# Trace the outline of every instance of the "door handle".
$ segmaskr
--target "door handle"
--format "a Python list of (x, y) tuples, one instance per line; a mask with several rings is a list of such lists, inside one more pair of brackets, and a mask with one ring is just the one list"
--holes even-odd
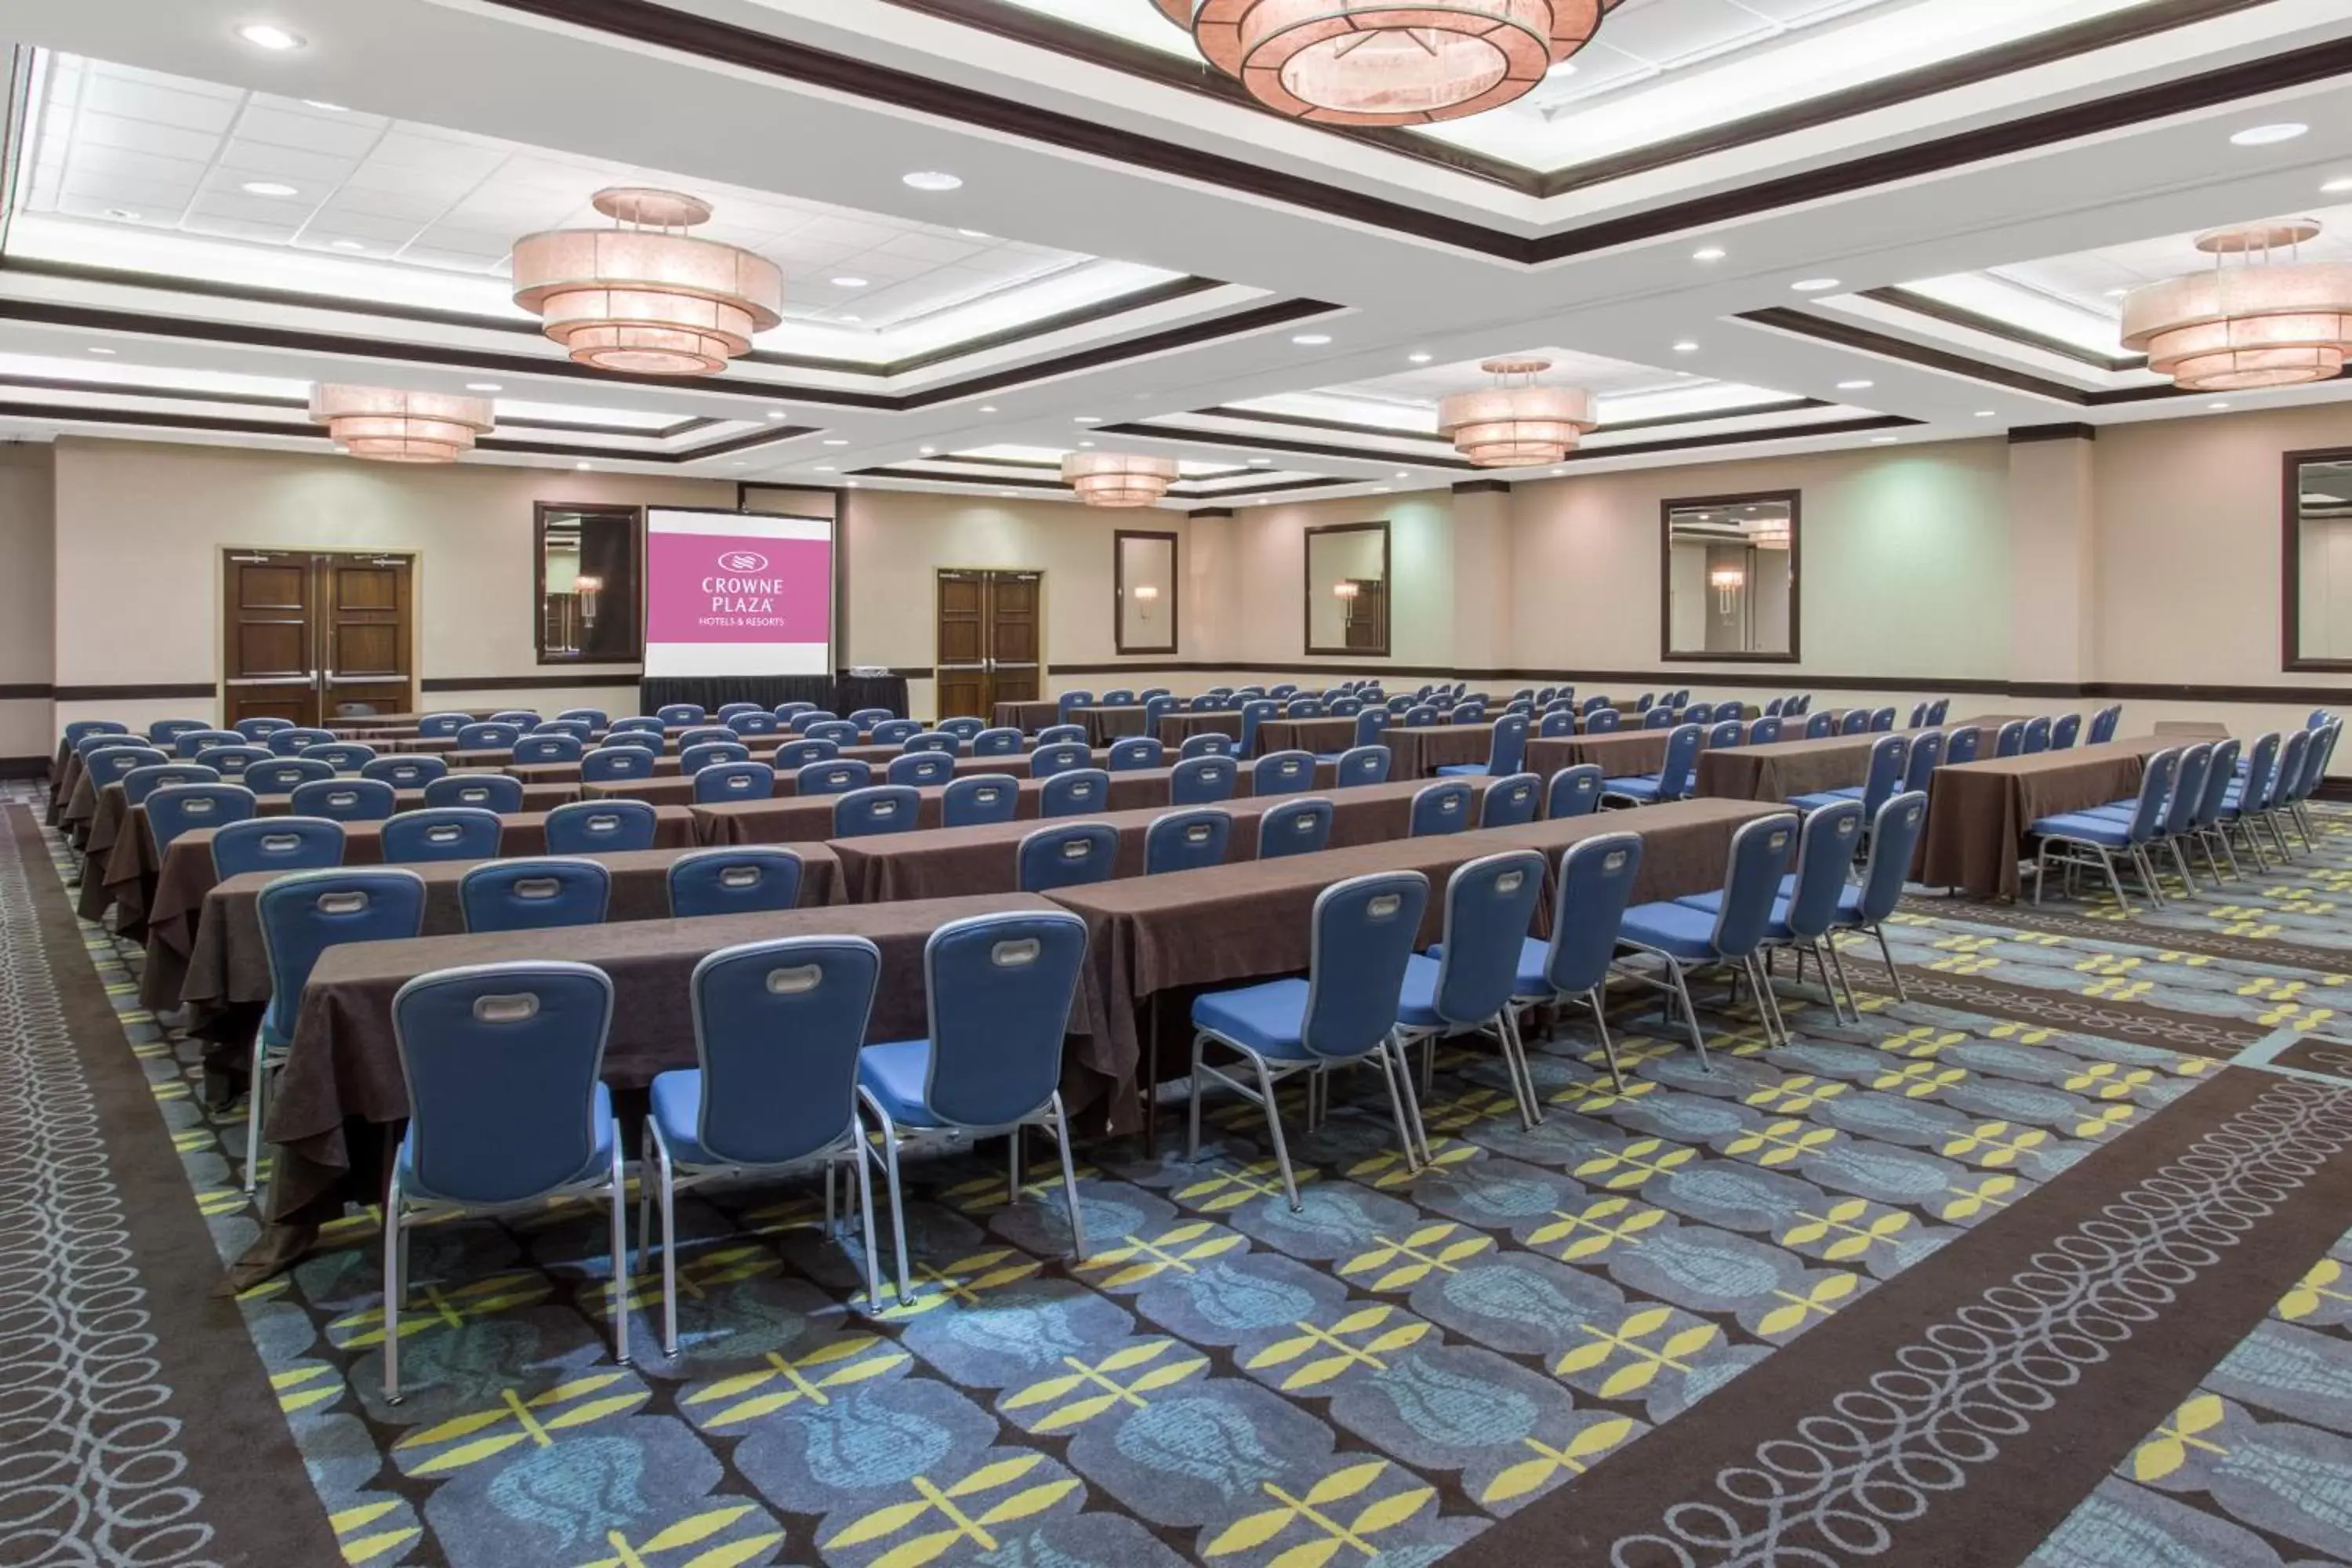
[(254, 686), (264, 686), (312, 685), (316, 679), (315, 672), (306, 672), (302, 674), (273, 678), (238, 678), (227, 679), (225, 684), (231, 687)]

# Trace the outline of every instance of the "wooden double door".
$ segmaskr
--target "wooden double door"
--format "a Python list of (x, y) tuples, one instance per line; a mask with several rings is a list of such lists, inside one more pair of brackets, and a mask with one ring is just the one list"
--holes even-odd
[(415, 557), (400, 553), (231, 550), (224, 552), (224, 724), (258, 717), (281, 718), (307, 727), (331, 723), (336, 717), (409, 711), (414, 707)]
[(936, 702), (939, 714), (989, 717), (998, 702), (1038, 700), (1042, 690), (1041, 636), (1043, 574), (1035, 572), (941, 569), (937, 574)]

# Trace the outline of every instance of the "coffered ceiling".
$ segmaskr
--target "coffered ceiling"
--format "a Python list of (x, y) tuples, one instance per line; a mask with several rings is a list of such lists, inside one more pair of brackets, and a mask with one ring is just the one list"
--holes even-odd
[[(0, 437), (117, 436), (327, 451), (302, 403), (314, 380), (494, 395), (501, 426), (470, 462), (563, 464), (759, 480), (1059, 496), (1058, 458), (1087, 442), (1184, 460), (1174, 505), (1195, 509), (1319, 493), (1377, 495), (1479, 479), (1436, 433), (1435, 404), (1495, 356), (1549, 358), (1549, 379), (1591, 389), (1602, 421), (1566, 472), (2206, 414), (2120, 347), (2116, 289), (2205, 263), (2189, 238), (2213, 225), (2304, 212), (2324, 220), (2318, 254), (2352, 255), (2352, 9), (2326, 0), (1624, 0), (1593, 43), (1518, 103), (1474, 120), (1410, 131), (1329, 130), (1276, 119), (1207, 68), (1147, 0), (20, 0), (5, 17), (13, 56), (0, 279)], [(509, 300), (507, 249), (526, 231), (595, 222), (587, 195), (611, 183), (683, 187), (715, 205), (709, 233), (773, 258), (786, 272), (785, 319), (723, 374), (669, 381), (573, 366)], [(2230, 398), (2235, 408), (2341, 398), (2342, 382)], [(258, 49), (236, 30), (263, 19), (301, 38), (298, 48)], [(2284, 123), (2302, 133), (2242, 146), (2237, 132)], [(910, 173), (951, 174), (953, 189), (915, 189)]]

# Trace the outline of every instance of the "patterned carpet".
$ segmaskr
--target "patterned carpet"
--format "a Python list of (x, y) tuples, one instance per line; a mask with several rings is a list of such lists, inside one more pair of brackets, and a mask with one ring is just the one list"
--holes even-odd
[[(415, 1238), (419, 1304), (403, 1321), (404, 1405), (383, 1404), (375, 1215), (352, 1214), (303, 1264), (237, 1302), (252, 1401), (274, 1401), (334, 1546), (254, 1562), (700, 1568), (749, 1564), (1321, 1567), (1325, 1564), (2033, 1563), (2040, 1568), (2352, 1562), (2352, 928), (2336, 907), (2352, 879), (2352, 814), (2327, 813), (2316, 857), (2165, 912), (1913, 900), (1892, 936), (1912, 1000), (1895, 1002), (1874, 947), (1854, 949), (1864, 1023), (1791, 1005), (1799, 1043), (1767, 1054), (1749, 1014), (1711, 1015), (1712, 1074), (1642, 1013), (1621, 1017), (1627, 1090), (1613, 1091), (1581, 1029), (1544, 1041), (1534, 1067), (1549, 1120), (1523, 1131), (1491, 1054), (1446, 1052), (1427, 1109), (1438, 1169), (1414, 1181), (1391, 1149), (1373, 1080), (1343, 1085), (1321, 1132), (1288, 1108), (1306, 1207), (1284, 1205), (1255, 1112), (1213, 1100), (1213, 1149), (1199, 1165), (1097, 1147), (1080, 1173), (1094, 1257), (1071, 1268), (1055, 1173), (1039, 1166), (1017, 1205), (1004, 1203), (1001, 1158), (924, 1166), (910, 1194), (916, 1299), (872, 1316), (852, 1304), (856, 1262), (817, 1232), (814, 1188), (741, 1189), (683, 1200), (682, 1354), (659, 1354), (657, 1278), (633, 1280), (635, 1366), (610, 1361), (598, 1214), (557, 1206), (526, 1223), (433, 1225)], [(12, 939), (0, 1028), (9, 1322), (0, 1419), (76, 1430), (53, 1331), (26, 1329), (60, 1250), (46, 1213), (103, 1226), (87, 1194), (30, 1180), (29, 1136), (65, 1137), (72, 1106), (27, 1084), (50, 1066), (135, 1070), (149, 1102), (123, 1136), (174, 1154), (217, 1258), (242, 1251), (257, 1225), (236, 1182), (242, 1109), (212, 1116), (198, 1103), (198, 1052), (136, 1006), (137, 952), (85, 926), (80, 971)], [(47, 1557), (18, 1545), (53, 1475), (0, 1464), (0, 1563), (238, 1561), (252, 1504), (205, 1489), (183, 1504), (211, 1542), (185, 1558), (100, 1547), (96, 1497)], [(30, 827), (0, 844), (0, 931), (16, 932), (50, 868), (18, 864)], [(43, 986), (109, 996), (121, 1030), (62, 1029)], [(199, 1424), (167, 1435), (192, 1452), (217, 1441)], [(215, 1279), (189, 1266), (171, 1288), (206, 1294)]]

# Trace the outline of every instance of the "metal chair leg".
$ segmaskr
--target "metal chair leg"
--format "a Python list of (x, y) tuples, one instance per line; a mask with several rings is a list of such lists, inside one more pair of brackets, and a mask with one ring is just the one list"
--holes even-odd
[(396, 1176), (385, 1197), (383, 1236), (383, 1252), (384, 1299), (383, 1315), (384, 1340), (383, 1393), (388, 1403), (396, 1405), (403, 1401), (399, 1382), (400, 1311), (404, 1289), (403, 1232), (400, 1217), (400, 1194)]
[(1190, 1079), (1189, 1125), (1186, 1156), (1187, 1163), (1198, 1162), (1200, 1146), (1202, 1052), (1203, 1037), (1196, 1032), (1192, 1044)]
[(1523, 1047), (1517, 1029), (1514, 1011), (1507, 1001), (1496, 1019), (1496, 1029), (1507, 1068), (1520, 1110), (1524, 1127), (1531, 1131), (1540, 1120)]
[(616, 1135), (614, 1143), (610, 1176), (609, 1201), (611, 1232), (612, 1312), (614, 1330), (614, 1355), (617, 1364), (629, 1365), (629, 1298), (631, 1279), (628, 1265), (625, 1168), (623, 1147)]
[(870, 1142), (862, 1121), (853, 1107), (852, 1137), (856, 1158), (855, 1165), (862, 1218), (864, 1249), (863, 1259), (869, 1312), (882, 1311), (874, 1205), (872, 1199), (870, 1162), (873, 1158)]
[(1433, 1164), (1433, 1158), (1406, 1064), (1403, 1045), (1392, 1034), (1386, 1047), (1395, 1062), (1392, 1103), (1399, 1115), (1399, 1130), (1406, 1150), (1409, 1167), (1416, 1170)]
[[(1290, 1208), (1296, 1213), (1302, 1208), (1293, 1169), (1279, 1120), (1272, 1075), (1267, 1063), (1255, 1053), (1244, 1053), (1256, 1069), (1270, 1137), (1276, 1155), (1279, 1172)], [(1195, 1127), (1197, 1135), (1197, 1104), (1196, 1100)]]
[(1084, 1264), (1090, 1252), (1086, 1237), (1081, 1202), (1076, 1185), (1068, 1124), (1060, 1096), (1057, 1091), (1051, 1098), (1053, 1120), (1052, 1128), (1058, 1151), (1073, 1235), (1076, 1260)]
[(1669, 956), (1667, 960), (1668, 972), (1673, 981), (1673, 990), (1679, 1001), (1695, 1047), (1699, 1057), (1703, 1070), (1712, 1070), (1702, 1034), (1680, 962)]
[(242, 1189), (248, 1197), (257, 1191), (261, 1125), (265, 1115), (267, 1087), (269, 1076), (268, 1049), (257, 1030), (251, 1049), (249, 1079), (247, 1153)]
[(1595, 1027), (1616, 1090), (1622, 1094), (1626, 1085), (1612, 1037), (1606, 1025), (1603, 994), (1600, 987), (1596, 987), (1585, 993), (1585, 999), (1593, 1015)]
[[(675, 1169), (667, 1148), (655, 1138), (649, 1125), (647, 1134), (649, 1159), (641, 1165), (640, 1193), (658, 1180), (664, 1310), (663, 1321), (663, 1345), (666, 1355), (674, 1359), (677, 1354), (678, 1334), (677, 1318), (677, 1248), (675, 1221)], [(830, 1217), (831, 1170), (827, 1168), (828, 1218)]]
[(898, 1273), (898, 1295), (902, 1306), (911, 1301), (911, 1277), (898, 1155), (898, 1142), (895, 1124), (882, 1107), (877, 1102), (873, 1107), (877, 1116), (882, 1135), (886, 1182), (890, 1198)]

